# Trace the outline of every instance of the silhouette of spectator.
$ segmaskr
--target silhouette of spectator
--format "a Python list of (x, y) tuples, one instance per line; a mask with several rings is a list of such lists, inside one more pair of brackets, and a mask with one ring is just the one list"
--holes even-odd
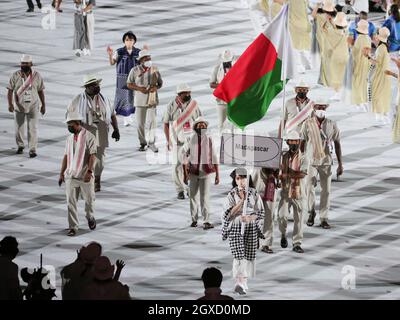
[[(93, 271), (94, 276), (94, 280), (85, 287), (82, 293), (81, 298), (83, 300), (130, 300), (129, 290), (129, 286), (123, 284), (114, 278), (113, 278), (115, 266), (111, 264), (110, 260), (106, 256), (101, 256), (96, 260)], [(117, 270), (122, 269), (124, 265), (123, 261), (118, 261), (118, 266)]]
[(203, 272), (202, 277), (201, 277), (203, 281), (205, 290), (205, 295), (197, 300), (235, 300), (231, 297), (226, 295), (221, 295), (222, 290), (220, 288), (222, 282), (223, 276), (220, 270), (213, 267), (209, 267), (211, 268), (206, 268)]
[(77, 253), (77, 259), (72, 263), (66, 266), (61, 270), (62, 286), (62, 300), (79, 300), (82, 289), (86, 284), (90, 283), (93, 279), (93, 267), (95, 263), (96, 259), (100, 257), (102, 252), (102, 247), (99, 243), (95, 242), (90, 242), (87, 246), (83, 246)]
[(0, 300), (22, 300), (22, 289), (21, 291), (18, 275), (18, 265), (11, 261), (17, 256), (19, 251), (18, 247), (18, 243), (15, 237), (9, 236), (5, 236), (0, 242)]

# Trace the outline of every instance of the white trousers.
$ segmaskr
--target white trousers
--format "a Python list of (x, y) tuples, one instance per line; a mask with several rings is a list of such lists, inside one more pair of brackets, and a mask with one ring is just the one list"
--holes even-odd
[(260, 239), (260, 246), (266, 246), (271, 247), (273, 242), (273, 215), (275, 204), (275, 202), (267, 201), (263, 201), (264, 207), (264, 213), (265, 211), (264, 219), (263, 232), (265, 239)]
[(173, 157), (173, 164), (172, 162), (173, 169), (172, 174), (172, 178), (174, 182), (177, 193), (181, 192), (188, 191), (188, 187), (184, 182), (183, 167), (182, 162), (183, 164), (183, 145), (178, 145), (174, 142), (172, 147)]
[[(137, 123), (138, 137), (141, 145), (151, 144), (155, 144), (155, 132), (157, 124), (156, 121), (156, 107), (136, 107), (136, 111), (135, 111)], [(148, 131), (147, 140), (146, 139), (146, 127), (148, 127)]]
[(239, 277), (250, 278), (255, 276), (256, 272), (256, 259), (252, 260), (240, 259), (242, 260), (234, 259), (233, 260), (232, 275), (234, 279), (235, 279)]
[(190, 174), (189, 192), (190, 202), (190, 208), (192, 220), (193, 222), (197, 222), (198, 218), (198, 213), (200, 209), (202, 214), (203, 219), (203, 223), (209, 222), (209, 211), (210, 193), (211, 177), (210, 175), (200, 178), (196, 175)]
[(321, 190), (320, 197), (320, 218), (321, 222), (328, 219), (328, 213), (330, 206), (330, 199), (331, 181), (332, 173), (330, 165), (325, 165), (321, 166), (310, 166), (308, 170), (307, 181), (308, 212), (315, 210), (315, 186), (317, 183), (317, 176), (319, 173)]
[(28, 113), (24, 113), (15, 111), (14, 114), (15, 124), (16, 142), (18, 147), (24, 148), (25, 125), (25, 121), (27, 123), (28, 139), (28, 143), (30, 151), (36, 152), (38, 141), (37, 132), (38, 124), (39, 112), (38, 108), (34, 108)]
[(278, 216), (279, 228), (282, 235), (286, 236), (288, 218), (289, 214), (289, 205), (291, 205), (293, 212), (294, 223), (293, 228), (292, 238), (293, 246), (301, 245), (303, 238), (303, 217), (302, 200), (289, 199), (287, 191), (282, 190), (281, 194), (281, 198), (279, 202), (278, 212)]
[(78, 230), (79, 226), (79, 222), (77, 208), (77, 204), (80, 193), (85, 202), (85, 208), (86, 218), (89, 220), (92, 216), (93, 218), (95, 200), (94, 183), (93, 177), (90, 182), (86, 183), (81, 180), (69, 178), (65, 180), (66, 186), (66, 193), (68, 213), (68, 221), (70, 229)]
[(295, 52), (296, 58), (298, 65), (298, 70), (299, 72), (303, 72), (306, 70), (312, 70), (311, 55), (310, 51), (301, 50), (294, 50)]
[(88, 42), (88, 46), (90, 50), (93, 50), (94, 46), (94, 32), (95, 20), (94, 15), (92, 12), (91, 14), (87, 14), (86, 18), (86, 24), (87, 30), (86, 30)]

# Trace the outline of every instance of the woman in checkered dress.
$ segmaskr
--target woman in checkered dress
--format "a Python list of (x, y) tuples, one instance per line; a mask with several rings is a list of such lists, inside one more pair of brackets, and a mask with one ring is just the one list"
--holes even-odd
[[(229, 244), (233, 258), (233, 277), (236, 281), (235, 288), (235, 292), (242, 294), (246, 294), (247, 286), (247, 278), (255, 276), (255, 266), (256, 252), (259, 245), (259, 238), (264, 238), (260, 224), (264, 216), (263, 204), (260, 196), (254, 187), (250, 176), (249, 185), (247, 195), (247, 200), (245, 199), (247, 180), (247, 169), (239, 168), (232, 172), (231, 176), (233, 180), (232, 184), (233, 188), (228, 194), (224, 208), (222, 236), (223, 240), (229, 239)], [(243, 205), (247, 202), (245, 213), (243, 213)]]

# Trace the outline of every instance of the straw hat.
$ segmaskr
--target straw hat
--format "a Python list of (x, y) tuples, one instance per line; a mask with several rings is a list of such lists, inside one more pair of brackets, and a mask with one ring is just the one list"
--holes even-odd
[(299, 134), (296, 130), (294, 130), (290, 131), (285, 137), (285, 140), (302, 140)]
[(185, 83), (182, 83), (177, 86), (177, 92), (176, 90), (177, 94), (178, 94), (182, 92), (191, 92), (191, 88)]
[(337, 26), (342, 27), (347, 27), (348, 23), (347, 21), (347, 17), (345, 13), (343, 12), (338, 12), (334, 20), (334, 24)]
[(387, 43), (387, 40), (390, 35), (390, 32), (388, 28), (384, 27), (379, 29), (377, 38), (382, 42)]
[(369, 25), (368, 21), (364, 20), (360, 20), (357, 25), (356, 31), (362, 34), (364, 34), (368, 35), (369, 33)]
[(94, 83), (99, 83), (103, 80), (99, 78), (98, 78), (94, 75), (92, 75), (88, 74), (84, 76), (83, 81), (83, 86), (81, 87), (84, 87)]
[(145, 49), (144, 49), (140, 51), (138, 56), (138, 60), (142, 59), (144, 57), (149, 56), (149, 57), (151, 56), (149, 51)]
[(335, 7), (333, 1), (331, 0), (324, 0), (323, 5), (323, 10), (327, 12), (331, 12), (335, 11)]
[(81, 121), (83, 120), (81, 115), (78, 113), (72, 112), (74, 113), (69, 113), (67, 114), (67, 118), (65, 122), (66, 123), (70, 122), (71, 121)]
[(308, 88), (309, 90), (310, 86), (302, 80), (296, 84), (295, 87), (296, 88)]
[(23, 54), (21, 57), (20, 62), (23, 63), (32, 63), (32, 57), (29, 55)]
[(114, 269), (115, 267), (113, 266), (108, 258), (104, 256), (99, 256), (101, 257), (98, 257), (94, 265), (93, 274), (96, 279), (101, 280), (107, 280), (112, 279), (114, 273)]

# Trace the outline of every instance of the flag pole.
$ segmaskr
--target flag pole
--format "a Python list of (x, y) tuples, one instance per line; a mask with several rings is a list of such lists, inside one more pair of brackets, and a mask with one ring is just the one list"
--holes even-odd
[[(286, 75), (287, 71), (286, 68), (287, 50), (284, 49), (283, 58), (283, 64), (282, 69), (281, 80), (283, 80), (283, 90), (282, 109), (282, 113), (280, 123), (280, 130), (279, 134), (282, 139), (283, 139), (284, 127), (284, 122), (286, 98)], [(286, 44), (287, 38), (286, 40), (287, 22), (288, 22), (286, 19), (285, 24), (285, 29), (283, 39), (283, 48), (286, 48)], [(288, 10), (288, 4), (286, 4), (284, 10)]]

